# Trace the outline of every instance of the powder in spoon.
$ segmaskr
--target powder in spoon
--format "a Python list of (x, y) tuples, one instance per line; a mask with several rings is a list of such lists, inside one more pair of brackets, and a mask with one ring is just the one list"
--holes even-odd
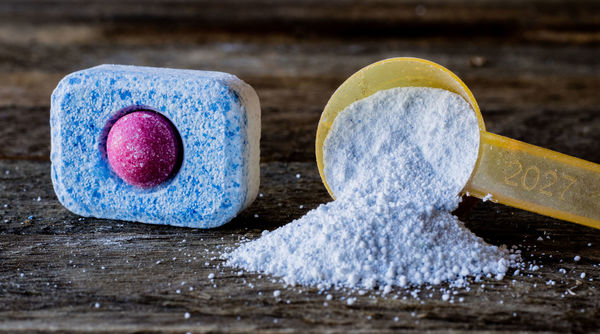
[(280, 276), (286, 283), (354, 288), (373, 288), (377, 286), (400, 286), (447, 282), (454, 286), (466, 285), (468, 276), (493, 275), (500, 280), (509, 267), (519, 259), (502, 247), (489, 245), (472, 233), (451, 213), (460, 203), (459, 193), (468, 180), (476, 162), (479, 142), (479, 131), (476, 116), (468, 103), (459, 95), (440, 89), (417, 87), (403, 87), (381, 91), (350, 105), (337, 116), (324, 143), (324, 174), (336, 197), (335, 201), (321, 205), (304, 216), (256, 240), (248, 242), (226, 255), (228, 265)]

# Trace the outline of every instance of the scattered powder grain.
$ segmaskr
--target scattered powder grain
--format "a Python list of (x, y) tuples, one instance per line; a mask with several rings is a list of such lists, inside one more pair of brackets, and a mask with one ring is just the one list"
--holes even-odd
[(470, 176), (478, 155), (479, 133), (476, 117), (469, 104), (459, 95), (440, 89), (416, 87), (405, 87), (381, 91), (346, 108), (335, 120), (324, 144), (325, 176), (337, 200), (320, 206), (287, 225), (244, 244), (225, 256), (228, 265), (279, 276), (287, 283), (351, 288), (355, 289), (440, 283), (448, 281), (452, 287), (466, 285), (468, 276), (490, 275), (500, 279), (519, 258), (505, 249), (487, 244), (471, 232), (450, 212), (458, 206), (460, 199), (458, 195)]

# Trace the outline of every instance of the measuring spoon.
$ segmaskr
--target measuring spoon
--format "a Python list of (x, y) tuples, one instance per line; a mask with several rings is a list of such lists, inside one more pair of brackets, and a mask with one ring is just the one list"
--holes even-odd
[(479, 107), (473, 95), (466, 85), (452, 72), (440, 65), (427, 60), (416, 58), (402, 57), (383, 60), (364, 67), (346, 80), (334, 93), (328, 102), (319, 121), (316, 140), (316, 159), (321, 178), (330, 195), (335, 198), (327, 182), (324, 172), (323, 144), (336, 116), (348, 106), (379, 91), (397, 87), (427, 87), (444, 89), (460, 95), (471, 105), (477, 117), (480, 131), (480, 142), (478, 158), (470, 178), (464, 187), (462, 193), (560, 219), (600, 229), (600, 165), (502, 136), (487, 132)]

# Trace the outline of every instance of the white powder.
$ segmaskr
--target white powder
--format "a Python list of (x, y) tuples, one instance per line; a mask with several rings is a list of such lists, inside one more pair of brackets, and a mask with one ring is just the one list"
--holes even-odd
[(387, 193), (386, 203), (412, 202), (420, 206), (434, 205), (451, 210), (455, 208), (459, 199), (458, 195), (470, 176), (477, 158), (479, 141), (479, 131), (476, 116), (468, 103), (460, 96), (445, 90), (419, 87), (409, 87), (381, 91), (365, 99), (355, 102), (338, 115), (324, 143), (324, 160), (326, 178), (336, 197), (353, 197), (376, 196), (383, 192)]
[(479, 134), (476, 116), (468, 103), (458, 95), (441, 89), (406, 87), (381, 91), (365, 99), (355, 102), (338, 115), (324, 143), (325, 176), (337, 199), (312, 210), (301, 218), (242, 246), (226, 255), (228, 265), (280, 276), (288, 283), (295, 284), (357, 288), (373, 288), (377, 286), (400, 286), (447, 282), (455, 286), (466, 285), (466, 276), (492, 275), (501, 278), (517, 258), (505, 249), (489, 245), (466, 229), (460, 221), (450, 213), (460, 202), (459, 193), (470, 177), (478, 154)]

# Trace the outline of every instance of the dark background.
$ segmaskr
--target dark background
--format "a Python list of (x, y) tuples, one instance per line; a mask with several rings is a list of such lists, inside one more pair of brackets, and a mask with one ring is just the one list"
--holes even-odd
[[(466, 218), (467, 227), (492, 244), (518, 245), (528, 263), (541, 268), (508, 275), (500, 282), (491, 280), (471, 285), (470, 291), (457, 290), (462, 303), (443, 302), (438, 289), (424, 290), (418, 300), (397, 289), (398, 299), (383, 298), (375, 293), (363, 294), (351, 307), (342, 299), (347, 293), (333, 292), (334, 299), (324, 306), (325, 296), (312, 288), (286, 288), (266, 277), (224, 269), (217, 254), (244, 237), (255, 238), (264, 230), (282, 226), (329, 198), (320, 181), (314, 159), (314, 140), (319, 114), (336, 87), (359, 68), (381, 59), (398, 56), (420, 57), (440, 63), (458, 74), (474, 92), (490, 131), (600, 163), (600, 3), (596, 1), (509, 1), (505, 0), (395, 1), (166, 1), (0, 0), (0, 331), (216, 332), (291, 331), (371, 332), (401, 330), (507, 330), (586, 331), (599, 329), (600, 231), (491, 203), (479, 203)], [(49, 176), (49, 97), (56, 84), (67, 73), (104, 63), (113, 63), (225, 71), (235, 74), (255, 87), (262, 103), (261, 190), (263, 196), (231, 223), (214, 230), (197, 230), (84, 218), (69, 213), (55, 199)], [(273, 297), (273, 290), (281, 290), (280, 298)]]

